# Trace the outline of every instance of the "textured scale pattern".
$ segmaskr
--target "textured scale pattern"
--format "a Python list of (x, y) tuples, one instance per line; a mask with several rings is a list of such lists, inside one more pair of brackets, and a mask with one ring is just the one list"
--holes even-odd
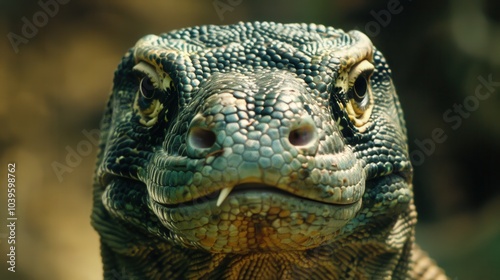
[(386, 60), (365, 35), (313, 24), (283, 24), (267, 22), (254, 22), (222, 26), (200, 26), (144, 37), (126, 54), (115, 73), (113, 88), (101, 125), (101, 141), (95, 177), (92, 223), (100, 235), (105, 279), (446, 279), (445, 274), (414, 244), (414, 228), (416, 221), (411, 181), (412, 169), (408, 156), (405, 123)]

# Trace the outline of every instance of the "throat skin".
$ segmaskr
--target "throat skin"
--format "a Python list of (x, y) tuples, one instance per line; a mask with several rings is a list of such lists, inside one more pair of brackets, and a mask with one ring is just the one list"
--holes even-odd
[[(213, 253), (195, 248), (176, 246), (149, 234), (134, 232), (118, 223), (114, 226), (122, 232), (110, 246), (106, 245), (102, 247), (102, 254), (108, 262), (104, 263), (105, 279), (116, 279), (112, 277), (125, 277), (125, 279), (225, 279), (229, 280), (246, 279), (371, 279), (376, 275), (376, 279), (407, 279), (408, 271), (412, 271), (412, 263), (404, 261), (410, 258), (413, 250), (420, 250), (414, 245), (412, 224), (416, 222), (415, 212), (409, 209), (401, 214), (396, 222), (389, 218), (382, 218), (376, 226), (371, 227), (368, 239), (366, 232), (350, 234), (335, 241), (312, 249), (299, 251), (259, 251), (241, 254), (233, 254)], [(135, 244), (125, 249), (122, 244)], [(131, 236), (143, 236), (132, 240)]]

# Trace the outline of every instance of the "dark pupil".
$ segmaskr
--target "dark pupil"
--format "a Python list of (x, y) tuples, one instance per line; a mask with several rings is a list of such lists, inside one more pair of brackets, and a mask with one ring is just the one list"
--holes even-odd
[(144, 98), (149, 99), (153, 98), (153, 97), (155, 93), (155, 89), (153, 85), (148, 77), (144, 77), (141, 79), (140, 86), (140, 90), (141, 94)]
[(362, 75), (360, 75), (356, 80), (353, 87), (354, 94), (353, 98), (354, 96), (355, 101), (360, 102), (362, 102), (363, 101), (367, 91), (367, 83), (366, 78)]

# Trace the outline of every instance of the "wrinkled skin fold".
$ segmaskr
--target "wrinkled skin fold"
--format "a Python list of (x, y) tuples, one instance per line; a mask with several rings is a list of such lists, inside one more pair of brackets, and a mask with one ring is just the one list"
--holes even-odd
[(414, 228), (416, 220), (412, 188), (412, 168), (408, 156), (405, 122), (386, 60), (365, 35), (356, 31), (349, 32), (314, 24), (283, 24), (264, 22), (254, 22), (223, 26), (200, 26), (144, 37), (124, 56), (115, 74), (112, 91), (101, 125), (101, 140), (95, 176), (92, 224), (100, 236), (105, 279), (446, 279), (443, 272), (414, 244)]

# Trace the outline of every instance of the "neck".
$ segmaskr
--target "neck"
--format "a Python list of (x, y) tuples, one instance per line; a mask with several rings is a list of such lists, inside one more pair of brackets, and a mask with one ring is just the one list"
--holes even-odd
[[(410, 252), (413, 245), (413, 225), (406, 215), (402, 214), (397, 221), (377, 223), (359, 233), (352, 233), (345, 237), (340, 238), (333, 243), (302, 251), (278, 251), (254, 252), (243, 254), (213, 254), (205, 251), (172, 245), (162, 240), (154, 238), (142, 238), (138, 241), (123, 240), (120, 244), (136, 244), (131, 248), (118, 251), (103, 244), (102, 252), (107, 278), (113, 279), (118, 276), (129, 277), (138, 277), (144, 279), (197, 279), (201, 278), (212, 279), (361, 279), (370, 278), (383, 279), (392, 278), (397, 279), (406, 277), (410, 263)], [(128, 239), (131, 235), (123, 236)]]

